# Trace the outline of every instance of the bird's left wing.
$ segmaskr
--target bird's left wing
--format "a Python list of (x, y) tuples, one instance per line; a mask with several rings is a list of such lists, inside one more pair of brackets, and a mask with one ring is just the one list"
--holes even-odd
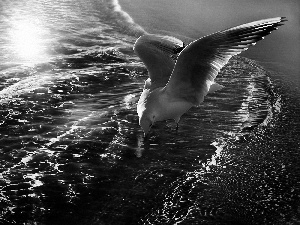
[(147, 34), (138, 38), (134, 46), (135, 53), (139, 56), (146, 66), (149, 73), (149, 76), (151, 80), (151, 89), (165, 86), (169, 79), (175, 65), (175, 61), (179, 52), (185, 47), (182, 41), (174, 37), (168, 36), (164, 36), (151, 34)]
[(176, 98), (182, 98), (195, 105), (199, 105), (203, 100), (209, 90), (221, 68), (228, 62), (231, 57), (240, 53), (269, 34), (285, 21), (285, 17), (278, 17), (256, 21), (238, 26), (206, 36), (195, 41), (188, 45), (179, 55), (173, 72), (168, 83), (165, 88), (168, 94)]

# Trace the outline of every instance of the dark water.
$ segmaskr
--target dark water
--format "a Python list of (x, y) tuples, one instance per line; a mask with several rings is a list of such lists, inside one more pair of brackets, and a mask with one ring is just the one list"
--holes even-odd
[[(0, 171), (0, 224), (7, 224), (300, 224), (299, 193), (299, 178), (300, 174), (299, 153), (300, 101), (295, 68), (291, 74), (276, 70), (276, 66), (267, 69), (255, 61), (242, 57), (233, 58), (220, 74), (217, 81), (226, 87), (219, 92), (209, 95), (201, 107), (192, 109), (182, 117), (179, 130), (175, 130), (176, 125), (170, 121), (158, 123), (153, 129), (149, 141), (144, 141), (136, 112), (136, 103), (147, 75), (145, 67), (132, 50), (136, 38), (147, 30), (154, 30), (194, 38), (190, 32), (196, 31), (196, 24), (179, 31), (169, 29), (174, 23), (168, 16), (160, 18), (171, 26), (164, 28), (156, 22), (140, 17), (141, 23), (136, 23), (128, 13), (139, 12), (134, 8), (139, 5), (133, 1), (122, 1), (122, 9), (117, 1), (82, 0), (70, 1), (15, 1), (0, 2), (0, 5), (0, 155), (1, 164)], [(161, 6), (157, 5), (151, 9), (159, 11)], [(273, 64), (278, 65), (275, 58)]]

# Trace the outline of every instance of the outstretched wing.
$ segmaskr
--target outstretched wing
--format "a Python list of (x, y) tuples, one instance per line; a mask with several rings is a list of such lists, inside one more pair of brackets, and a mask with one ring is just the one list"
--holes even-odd
[(135, 53), (139, 56), (146, 66), (149, 73), (149, 76), (151, 80), (151, 89), (159, 87), (162, 87), (166, 85), (171, 75), (175, 65), (175, 59), (177, 58), (177, 54), (184, 48), (183, 42), (176, 38), (168, 36), (163, 36), (150, 34), (146, 34), (138, 38), (134, 46)]
[(203, 100), (215, 78), (222, 67), (228, 62), (231, 57), (240, 53), (246, 50), (264, 37), (269, 34), (285, 21), (285, 17), (278, 17), (252, 22), (238, 26), (206, 36), (191, 43), (180, 53), (173, 72), (168, 83), (164, 89), (173, 97), (182, 98), (198, 106)]

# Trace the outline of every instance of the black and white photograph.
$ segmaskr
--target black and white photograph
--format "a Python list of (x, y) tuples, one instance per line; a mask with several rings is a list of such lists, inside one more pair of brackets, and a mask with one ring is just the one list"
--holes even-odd
[(66, 0), (0, 0), (0, 225), (300, 225), (300, 0)]

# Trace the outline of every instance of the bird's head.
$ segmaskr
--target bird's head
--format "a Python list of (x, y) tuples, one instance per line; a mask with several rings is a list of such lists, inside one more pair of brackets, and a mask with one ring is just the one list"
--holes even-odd
[(149, 112), (146, 110), (145, 110), (139, 120), (139, 123), (143, 130), (145, 138), (148, 133), (149, 133), (150, 129), (151, 128), (155, 121), (155, 117), (154, 113)]

